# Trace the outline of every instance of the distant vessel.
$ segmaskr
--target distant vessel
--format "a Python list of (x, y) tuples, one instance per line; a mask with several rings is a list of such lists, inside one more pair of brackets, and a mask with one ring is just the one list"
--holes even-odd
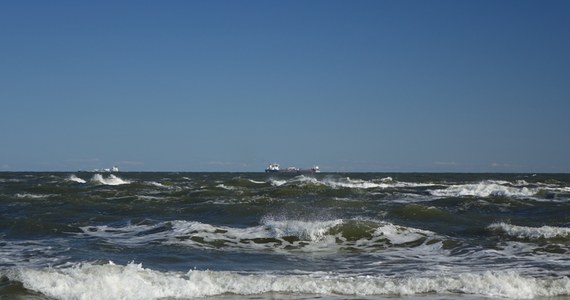
[(266, 173), (317, 173), (321, 172), (319, 166), (315, 166), (309, 169), (302, 169), (295, 167), (289, 167), (283, 170), (281, 169), (279, 164), (277, 163), (272, 163), (268, 165), (268, 166), (265, 170)]
[(269, 164), (267, 168), (266, 167), (265, 172), (280, 172), (280, 165), (276, 163), (273, 163)]
[(119, 168), (116, 166), (111, 167), (113, 168), (96, 169), (93, 170), (93, 172), (119, 172)]

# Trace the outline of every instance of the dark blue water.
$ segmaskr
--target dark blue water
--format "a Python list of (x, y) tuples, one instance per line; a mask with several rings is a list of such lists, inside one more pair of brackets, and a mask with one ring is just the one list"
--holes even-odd
[(394, 174), (372, 173), (299, 175), (294, 174), (230, 173), (0, 173), (0, 299), (184, 299), (200, 297), (231, 299), (235, 298), (340, 299), (379, 299), (395, 297), (410, 299), (456, 299), (507, 298), (568, 299), (570, 294), (570, 174)]

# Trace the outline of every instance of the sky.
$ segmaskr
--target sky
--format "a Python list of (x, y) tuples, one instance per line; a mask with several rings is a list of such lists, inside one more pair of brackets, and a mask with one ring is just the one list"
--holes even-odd
[(536, 1), (514, 0), (490, 1), (381, 1), (340, 1), (332, 0), (288, 1), (226, 0), (204, 1), (60, 1), (0, 1), (0, 171), (73, 171), (118, 166), (125, 171), (261, 171), (273, 161), (285, 166), (310, 167), (317, 164), (326, 172), (570, 172), (570, 1)]

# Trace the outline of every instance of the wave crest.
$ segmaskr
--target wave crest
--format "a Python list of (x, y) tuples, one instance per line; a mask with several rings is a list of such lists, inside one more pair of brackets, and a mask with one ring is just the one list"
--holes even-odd
[(70, 175), (67, 179), (67, 181), (69, 181), (79, 183), (86, 183), (86, 180), (83, 179), (78, 177), (74, 174)]
[(146, 244), (152, 242), (159, 242), (169, 244), (180, 244), (200, 248), (209, 248), (250, 251), (263, 250), (286, 250), (308, 252), (314, 251), (321, 252), (334, 252), (344, 249), (349, 249), (365, 251), (396, 246), (414, 247), (422, 245), (430, 239), (437, 241), (436, 234), (429, 231), (370, 220), (345, 220), (341, 219), (325, 220), (308, 220), (280, 219), (269, 216), (261, 220), (260, 225), (242, 228), (207, 224), (195, 221), (185, 221), (179, 220), (159, 223), (154, 225), (127, 225), (123, 227), (111, 227), (106, 225), (81, 227), (81, 235), (100, 238), (109, 242), (133, 246)]
[(383, 189), (396, 188), (419, 187), (425, 187), (434, 186), (434, 183), (406, 182), (395, 181), (392, 177), (388, 177), (377, 179), (366, 180), (360, 179), (355, 179), (348, 177), (337, 177), (329, 176), (321, 178), (303, 175), (300, 175), (288, 180), (283, 180), (271, 179), (270, 181), (272, 185), (277, 187), (286, 185), (303, 186), (323, 186), (335, 189)]
[(509, 224), (502, 222), (494, 223), (488, 226), (488, 229), (499, 232), (503, 233), (509, 236), (521, 239), (529, 239), (533, 240), (538, 239), (565, 239), (570, 238), (570, 228), (562, 227), (556, 227), (548, 226), (536, 227), (518, 226)]
[(430, 190), (431, 195), (442, 197), (458, 197), (467, 196), (482, 197), (484, 198), (494, 196), (519, 197), (531, 197), (535, 195), (539, 192), (539, 189), (522, 186), (511, 186), (508, 182), (500, 181), (484, 181), (473, 184), (468, 184), (452, 185), (444, 189)]
[(130, 184), (131, 182), (118, 177), (112, 174), (110, 175), (106, 178), (104, 177), (100, 174), (96, 174), (91, 178), (91, 182), (97, 184), (109, 185), (114, 186), (119, 185)]
[(303, 240), (318, 241), (322, 239), (326, 236), (330, 229), (343, 223), (343, 220), (340, 219), (328, 221), (314, 221), (292, 220), (276, 220), (272, 218), (264, 218), (261, 223), (271, 232), (271, 236), (278, 238), (290, 236), (294, 236)]
[(11, 280), (19, 281), (28, 289), (59, 299), (137, 299), (188, 298), (212, 296), (227, 294), (242, 295), (252, 295), (281, 293), (286, 294), (322, 295), (397, 296), (421, 295), (430, 293), (469, 294), (490, 297), (497, 297), (525, 299), (566, 295), (570, 295), (570, 281), (569, 277), (553, 278), (537, 278), (522, 276), (514, 271), (471, 273), (425, 277), (415, 276), (397, 278), (380, 276), (346, 276), (328, 273), (305, 275), (301, 274), (281, 275), (269, 273), (265, 274), (243, 274), (225, 271), (216, 271), (162, 272), (146, 268), (139, 264), (132, 263), (123, 266), (110, 263), (99, 265), (85, 263), (62, 269), (24, 269), (13, 270), (6, 276)]

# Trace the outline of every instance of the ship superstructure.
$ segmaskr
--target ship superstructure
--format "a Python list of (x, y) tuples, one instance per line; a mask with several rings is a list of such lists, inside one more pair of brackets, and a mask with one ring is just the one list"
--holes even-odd
[(277, 163), (270, 163), (266, 169), (265, 168), (265, 172), (270, 173), (317, 173), (321, 172), (319, 166), (314, 166), (311, 168), (307, 169), (303, 169), (295, 167), (289, 167), (285, 169), (281, 169), (279, 164)]

